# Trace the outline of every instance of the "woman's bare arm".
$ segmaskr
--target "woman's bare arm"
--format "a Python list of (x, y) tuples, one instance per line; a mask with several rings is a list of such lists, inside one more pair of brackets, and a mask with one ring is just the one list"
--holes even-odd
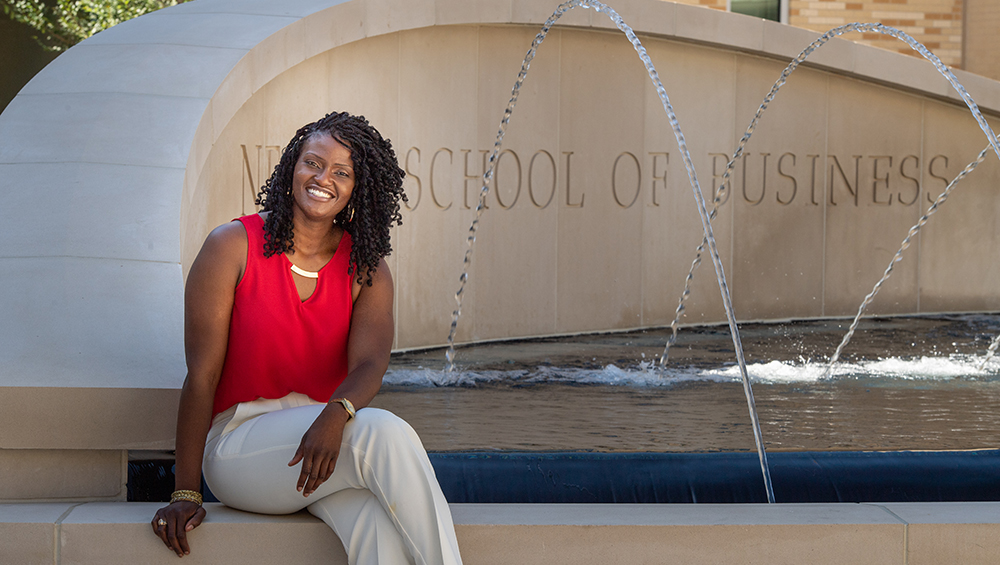
[[(348, 376), (331, 398), (346, 398), (358, 409), (368, 405), (381, 387), (382, 379), (388, 366), (394, 331), (392, 308), (393, 302), (393, 281), (384, 258), (372, 276), (372, 286), (362, 285), (353, 309), (348, 346)], [(344, 426), (348, 420), (348, 414), (340, 403), (330, 403), (305, 434), (289, 466), (303, 461), (297, 487), (305, 496), (309, 495), (332, 475), (339, 452)]]
[[(201, 491), (201, 465), (206, 437), (210, 426), (213, 401), (227, 350), (229, 326), (236, 286), (245, 268), (247, 245), (247, 235), (241, 223), (235, 222), (216, 228), (207, 238), (190, 271), (185, 290), (185, 350), (188, 372), (182, 388), (177, 420), (175, 490)], [(189, 502), (177, 502), (159, 510), (153, 520), (154, 530), (167, 546), (181, 556), (190, 552), (185, 534), (201, 523), (206, 512), (199, 506)], [(168, 522), (165, 527), (157, 525), (160, 518)]]

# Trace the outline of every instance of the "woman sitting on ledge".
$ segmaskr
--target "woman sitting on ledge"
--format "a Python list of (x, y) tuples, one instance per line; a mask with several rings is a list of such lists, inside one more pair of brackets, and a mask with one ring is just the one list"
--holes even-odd
[(296, 132), (256, 200), (264, 211), (215, 228), (206, 240), (189, 273), (185, 291), (185, 345), (188, 373), (181, 392), (176, 439), (176, 489), (169, 505), (158, 510), (151, 523), (156, 534), (178, 557), (190, 553), (187, 535), (205, 518), (200, 492), (202, 472), (213, 493), (228, 506), (247, 511), (274, 514), (292, 513), (305, 508), (328, 524), (342, 540), (350, 563), (461, 564), (450, 511), (421, 443), (412, 428), (391, 413), (367, 406), (377, 393), (388, 364), (393, 335), (393, 283), (384, 258), (390, 251), (389, 226), (400, 223), (399, 204), (403, 175), (390, 144), (364, 118), (334, 112)]

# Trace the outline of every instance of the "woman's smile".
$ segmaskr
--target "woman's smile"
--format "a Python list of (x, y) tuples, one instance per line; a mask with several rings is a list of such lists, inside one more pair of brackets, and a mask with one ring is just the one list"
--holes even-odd
[(295, 211), (310, 217), (333, 217), (340, 213), (348, 204), (354, 187), (355, 181), (351, 151), (344, 144), (325, 133), (311, 135), (304, 143), (294, 170), (292, 188)]

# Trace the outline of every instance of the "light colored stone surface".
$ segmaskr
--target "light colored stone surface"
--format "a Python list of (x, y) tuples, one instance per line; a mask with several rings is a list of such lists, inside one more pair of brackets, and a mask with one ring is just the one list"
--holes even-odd
[[(697, 246), (703, 239), (702, 224), (682, 155), (661, 103), (647, 78), (643, 87), (645, 117), (644, 180), (641, 202), (644, 209), (642, 247), (643, 321), (649, 325), (670, 324)], [(687, 144), (707, 206), (711, 209), (716, 181), (714, 174), (722, 174), (733, 143), (733, 129), (736, 94), (734, 73), (737, 59), (733, 54), (718, 52), (676, 42), (650, 42), (647, 49), (660, 74), (683, 132), (700, 131), (699, 135), (685, 133)], [(725, 315), (712, 261), (706, 248), (701, 265), (696, 274), (682, 323), (702, 323), (712, 320), (723, 320)], [(723, 200), (712, 226), (727, 276), (732, 277), (732, 198)], [(685, 89), (681, 85), (697, 83), (704, 72), (716, 77), (708, 90)], [(652, 152), (667, 153), (666, 157), (659, 155), (655, 172)], [(658, 206), (652, 206), (654, 181)], [(666, 186), (652, 178), (666, 176)]]
[[(995, 253), (994, 238), (1000, 235), (1000, 203), (996, 198), (996, 188), (1000, 182), (1000, 164), (992, 151), (980, 166), (954, 189), (953, 193), (927, 225), (920, 237), (920, 307), (925, 311), (937, 311), (954, 308), (972, 310), (996, 310), (1000, 305), (1000, 300), (995, 291), (1000, 269), (996, 262), (988, 259)], [(922, 209), (926, 210), (951, 180), (987, 146), (986, 138), (970, 115), (960, 109), (937, 103), (927, 102), (924, 113), (924, 149), (920, 160), (923, 179)]]
[[(21, 229), (5, 234), (5, 241), (14, 255), (25, 258), (34, 257), (116, 258), (131, 261), (178, 262), (180, 255), (177, 239), (161, 238), (165, 230), (175, 229), (180, 205), (177, 199), (162, 198), (161, 194), (174, 190), (184, 177), (184, 169), (141, 166), (128, 166), (73, 162), (56, 162), (43, 165), (36, 163), (0, 164), (0, 177), (9, 189), (4, 192), (4, 198), (10, 210), (29, 210), (38, 205), (44, 194), (58, 194), (59, 206), (48, 206), (48, 221), (26, 223)], [(100, 179), (103, 196), (121, 218), (108, 222), (108, 213), (80, 213), (90, 207), (94, 198), (93, 187), (81, 179)]]
[[(803, 50), (823, 34), (770, 21), (763, 21), (763, 50), (775, 56), (786, 65), (799, 55)], [(834, 38), (821, 47), (810, 54), (805, 65), (844, 71), (853, 69), (858, 51), (858, 45), (848, 40), (840, 38)]]
[(82, 93), (18, 95), (4, 112), (0, 125), (0, 139), (20, 141), (0, 144), (0, 163), (39, 163), (82, 162), (179, 168), (186, 166), (188, 148), (197, 124), (179, 117), (199, 117), (208, 100), (184, 97), (91, 92)]
[[(553, 13), (559, 3), (550, 4), (533, 0), (511, 0), (511, 22), (528, 24), (539, 28)], [(591, 25), (593, 10), (580, 8), (574, 8), (562, 16), (558, 21), (558, 25), (583, 27)], [(602, 14), (600, 18), (606, 18)]]
[(993, 503), (973, 503), (929, 503), (885, 504), (884, 507), (907, 522), (909, 538), (907, 556), (909, 565), (925, 565), (951, 563), (994, 563), (1000, 560), (1000, 539), (996, 534), (997, 506)]
[[(191, 553), (183, 559), (185, 563), (281, 563), (292, 559), (295, 563), (314, 564), (326, 563), (345, 564), (346, 558), (342, 545), (330, 529), (319, 520), (304, 512), (286, 516), (269, 516), (245, 513), (216, 504), (208, 504), (206, 521), (189, 535)], [(178, 559), (153, 533), (150, 523), (159, 503), (104, 504), (92, 503), (79, 506), (62, 522), (60, 529), (60, 565), (102, 563), (110, 565), (174, 563)]]
[[(997, 556), (998, 502), (967, 503), (662, 505), (524, 504), (456, 504), (451, 507), (465, 563), (594, 563), (679, 562), (695, 564), (733, 563), (935, 563), (940, 565), (994, 562)], [(150, 521), (159, 503), (88, 503), (84, 504), (0, 504), (0, 533), (8, 543), (0, 545), (0, 556), (8, 563), (166, 563), (176, 559), (151, 532)], [(186, 559), (194, 563), (217, 563), (237, 559), (242, 563), (274, 563), (291, 558), (303, 563), (342, 563), (346, 561), (338, 540), (322, 522), (304, 512), (288, 516), (265, 516), (242, 512), (209, 503), (207, 521), (190, 535), (192, 552)]]
[[(559, 216), (565, 190), (565, 162), (560, 153), (558, 111), (561, 97), (558, 58), (549, 56), (538, 58), (520, 92), (516, 117), (504, 139), (504, 149), (487, 203), (489, 210), (483, 215), (474, 263), (476, 270), (476, 301), (469, 306), (475, 313), (475, 335), (510, 337), (558, 332), (557, 311), (560, 299), (552, 282), (556, 280), (559, 251)], [(482, 182), (484, 150), (491, 148), (496, 137), (498, 121), (509, 101), (512, 85), (522, 63), (511, 55), (531, 42), (534, 32), (528, 27), (514, 31), (498, 27), (487, 27), (479, 31), (479, 52), (477, 151), (462, 154), (462, 178), (456, 179), (462, 193), (464, 207), (466, 193), (470, 207), (476, 207)], [(544, 48), (559, 50), (562, 36), (558, 31), (552, 33)], [(469, 174), (478, 178), (465, 179), (465, 158), (469, 160)]]
[[(922, 101), (915, 97), (852, 81), (835, 81), (830, 83), (827, 153), (825, 165), (826, 186), (825, 290), (824, 309), (825, 315), (853, 315), (862, 301), (882, 275), (909, 229), (919, 218), (920, 210), (913, 201), (915, 189), (912, 183), (905, 185), (897, 170), (905, 156), (920, 153)], [(891, 314), (917, 311), (917, 276), (916, 261), (900, 262), (868, 310), (869, 314)], [(857, 194), (850, 195), (851, 184)], [(874, 179), (889, 178), (888, 183)]]
[[(0, 387), (0, 446), (14, 450), (44, 449), (49, 450), (115, 450), (138, 449), (173, 449), (179, 390), (176, 385), (167, 388), (90, 388), (15, 386)], [(183, 378), (182, 374), (173, 379), (178, 381)]]
[[(13, 209), (0, 229), (13, 250), (0, 261), (7, 292), (1, 300), (0, 353), (5, 387), (177, 389), (184, 375), (181, 301), (183, 274), (210, 228), (253, 210), (252, 197), (291, 131), (334, 108), (362, 111), (393, 140), (410, 175), (411, 203), (404, 226), (393, 231), (398, 348), (442, 344), (447, 336), (472, 209), (465, 209), (466, 189), (481, 172), (481, 151), (489, 149), (510, 87), (531, 38), (553, 7), (533, 1), (487, 2), (367, 0), (332, 5), (327, 1), (199, 0), (127, 22), (91, 38), (55, 61), (0, 115), (0, 185)], [(680, 154), (648, 78), (627, 41), (598, 13), (578, 8), (565, 16), (538, 53), (513, 122), (478, 242), (458, 335), (461, 341), (668, 324), (701, 232)], [(984, 140), (935, 69), (914, 59), (834, 40), (788, 83), (748, 149), (751, 158), (792, 151), (821, 155), (822, 187), (830, 187), (830, 154), (851, 172), (853, 155), (862, 155), (858, 209), (827, 206), (824, 217), (740, 206), (735, 190), (713, 225), (741, 318), (846, 315), (854, 312), (923, 208), (914, 205), (889, 215), (870, 194), (903, 196), (919, 181), (925, 195), (976, 153)], [(661, 74), (685, 131), (702, 187), (711, 192), (713, 165), (731, 153), (754, 105), (788, 58), (812, 40), (810, 33), (696, 7), (627, 0), (619, 11), (638, 30)], [(991, 264), (966, 258), (989, 255), (998, 235), (992, 193), (998, 175), (994, 161), (964, 184), (895, 272), (871, 311), (886, 313), (996, 309), (998, 301)], [(63, 422), (95, 421), (92, 431), (111, 434), (87, 445), (162, 447), (169, 424), (147, 422), (135, 411), (114, 425), (75, 407)], [(532, 203), (525, 186), (513, 205), (516, 153), (523, 173), (540, 149), (553, 155), (557, 184), (552, 203), (543, 209)], [(723, 315), (708, 256), (704, 257), (684, 322), (717, 322)], [(958, 73), (991, 117), (1000, 110), (1000, 83)], [(18, 431), (4, 437), (56, 447), (44, 433)], [(879, 155), (884, 155), (891, 186), (872, 187)], [(921, 160), (912, 182), (897, 167), (911, 155)], [(565, 191), (567, 152), (573, 152), (569, 200)], [(939, 154), (950, 159), (942, 169), (929, 165)], [(822, 286), (823, 306), (815, 306), (816, 285)], [(153, 395), (135, 397), (136, 406), (148, 405)], [(785, 255), (768, 250), (793, 241)], [(971, 240), (974, 253), (953, 252)]]
[[(855, 524), (894, 525), (902, 523), (899, 519), (878, 506), (865, 504), (600, 504), (454, 504), (453, 515), (456, 523), (467, 525), (574, 526), (616, 526), (639, 525), (647, 526), (752, 525), (780, 526), (785, 525)], [(928, 505), (924, 518), (936, 517), (934, 505)]]
[[(85, 44), (71, 50), (60, 56), (58, 63), (45, 68), (22, 90), (20, 94), (38, 94), (108, 92), (204, 98), (208, 99), (214, 94), (218, 84), (233, 66), (246, 54), (246, 50), (199, 46), (138, 44), (126, 49), (114, 44)], [(119, 69), (138, 69), (155, 68), (157, 73), (118, 72)]]
[[(408, 32), (400, 35), (399, 124), (396, 144), (404, 161), (410, 147), (420, 148), (419, 158), (414, 152), (409, 165), (412, 176), (421, 178), (422, 189), (417, 199), (412, 197), (410, 205), (416, 212), (403, 211), (404, 223), (397, 229), (399, 255), (396, 276), (396, 298), (398, 302), (399, 346), (429, 340), (444, 342), (447, 336), (465, 248), (465, 235), (475, 212), (466, 208), (460, 183), (464, 169), (463, 149), (478, 150), (475, 119), (478, 77), (475, 72), (454, 72), (458, 69), (475, 69), (478, 61), (478, 35), (473, 27), (457, 27)], [(474, 310), (460, 327), (461, 340), (468, 340), (476, 318)], [(471, 120), (458, 128), (442, 117), (463, 115)], [(466, 304), (475, 304), (477, 289), (470, 284), (465, 295)], [(480, 162), (474, 154), (469, 163)]]
[(160, 306), (182, 303), (180, 266), (175, 263), (65, 257), (0, 258), (0, 280), (5, 280), (5, 291), (0, 297), (0, 308), (8, 321), (0, 326), (0, 366), (5, 367), (2, 386), (120, 387), (133, 388), (180, 387), (185, 371), (183, 352), (176, 341), (182, 332), (181, 309)]
[(102, 45), (157, 44), (214, 47), (226, 49), (251, 49), (263, 39), (297, 20), (302, 16), (246, 13), (236, 6), (225, 12), (205, 11), (190, 14), (187, 10), (163, 10), (144, 16), (144, 20), (128, 20), (114, 27), (114, 33), (98, 33), (85, 41), (80, 45)]
[[(733, 172), (730, 202), (734, 213), (733, 266), (731, 273), (734, 309), (745, 319), (776, 319), (801, 316), (818, 317), (824, 314), (824, 216), (827, 204), (824, 194), (826, 139), (828, 75), (808, 69), (800, 69), (770, 104)], [(784, 67), (781, 63), (742, 56), (737, 63), (737, 116), (733, 136), (742, 136), (758, 108)]]
[(0, 562), (23, 565), (51, 565), (56, 562), (56, 524), (60, 518), (72, 508), (73, 504), (63, 503), (37, 503), (33, 504), (0, 504), (0, 537), (3, 541), (0, 545)]
[[(572, 151), (571, 204), (582, 203), (578, 208), (561, 202), (558, 218), (559, 225), (556, 293), (558, 297), (557, 327), (563, 332), (592, 331), (609, 324), (618, 327), (636, 327), (641, 325), (641, 270), (642, 207), (632, 205), (634, 188), (641, 180), (628, 153), (634, 156), (643, 155), (642, 137), (644, 113), (642, 103), (645, 86), (639, 65), (615, 64), (627, 60), (631, 46), (611, 33), (578, 32), (563, 34), (560, 51), (562, 96), (559, 115), (560, 152)], [(594, 81), (588, 69), (600, 69), (601, 81)], [(616, 182), (622, 185), (619, 202), (612, 191)], [(617, 158), (621, 168), (617, 180), (612, 176)]]
[(125, 451), (14, 449), (0, 449), (0, 474), (3, 478), (0, 488), (0, 501), (54, 501), (95, 500), (126, 501), (127, 455)]
[(734, 14), (730, 17), (719, 18), (715, 11), (703, 9), (699, 7), (682, 4), (675, 4), (675, 30), (678, 37), (694, 41), (727, 45), (738, 50), (761, 51), (763, 46), (763, 19)]

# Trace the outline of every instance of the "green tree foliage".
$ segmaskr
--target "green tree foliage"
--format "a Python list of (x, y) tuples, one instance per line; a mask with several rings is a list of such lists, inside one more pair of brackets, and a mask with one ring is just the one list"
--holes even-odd
[(46, 50), (59, 52), (103, 30), (135, 17), (189, 0), (0, 0), (5, 14), (11, 19), (29, 25), (40, 33), (33, 38)]

